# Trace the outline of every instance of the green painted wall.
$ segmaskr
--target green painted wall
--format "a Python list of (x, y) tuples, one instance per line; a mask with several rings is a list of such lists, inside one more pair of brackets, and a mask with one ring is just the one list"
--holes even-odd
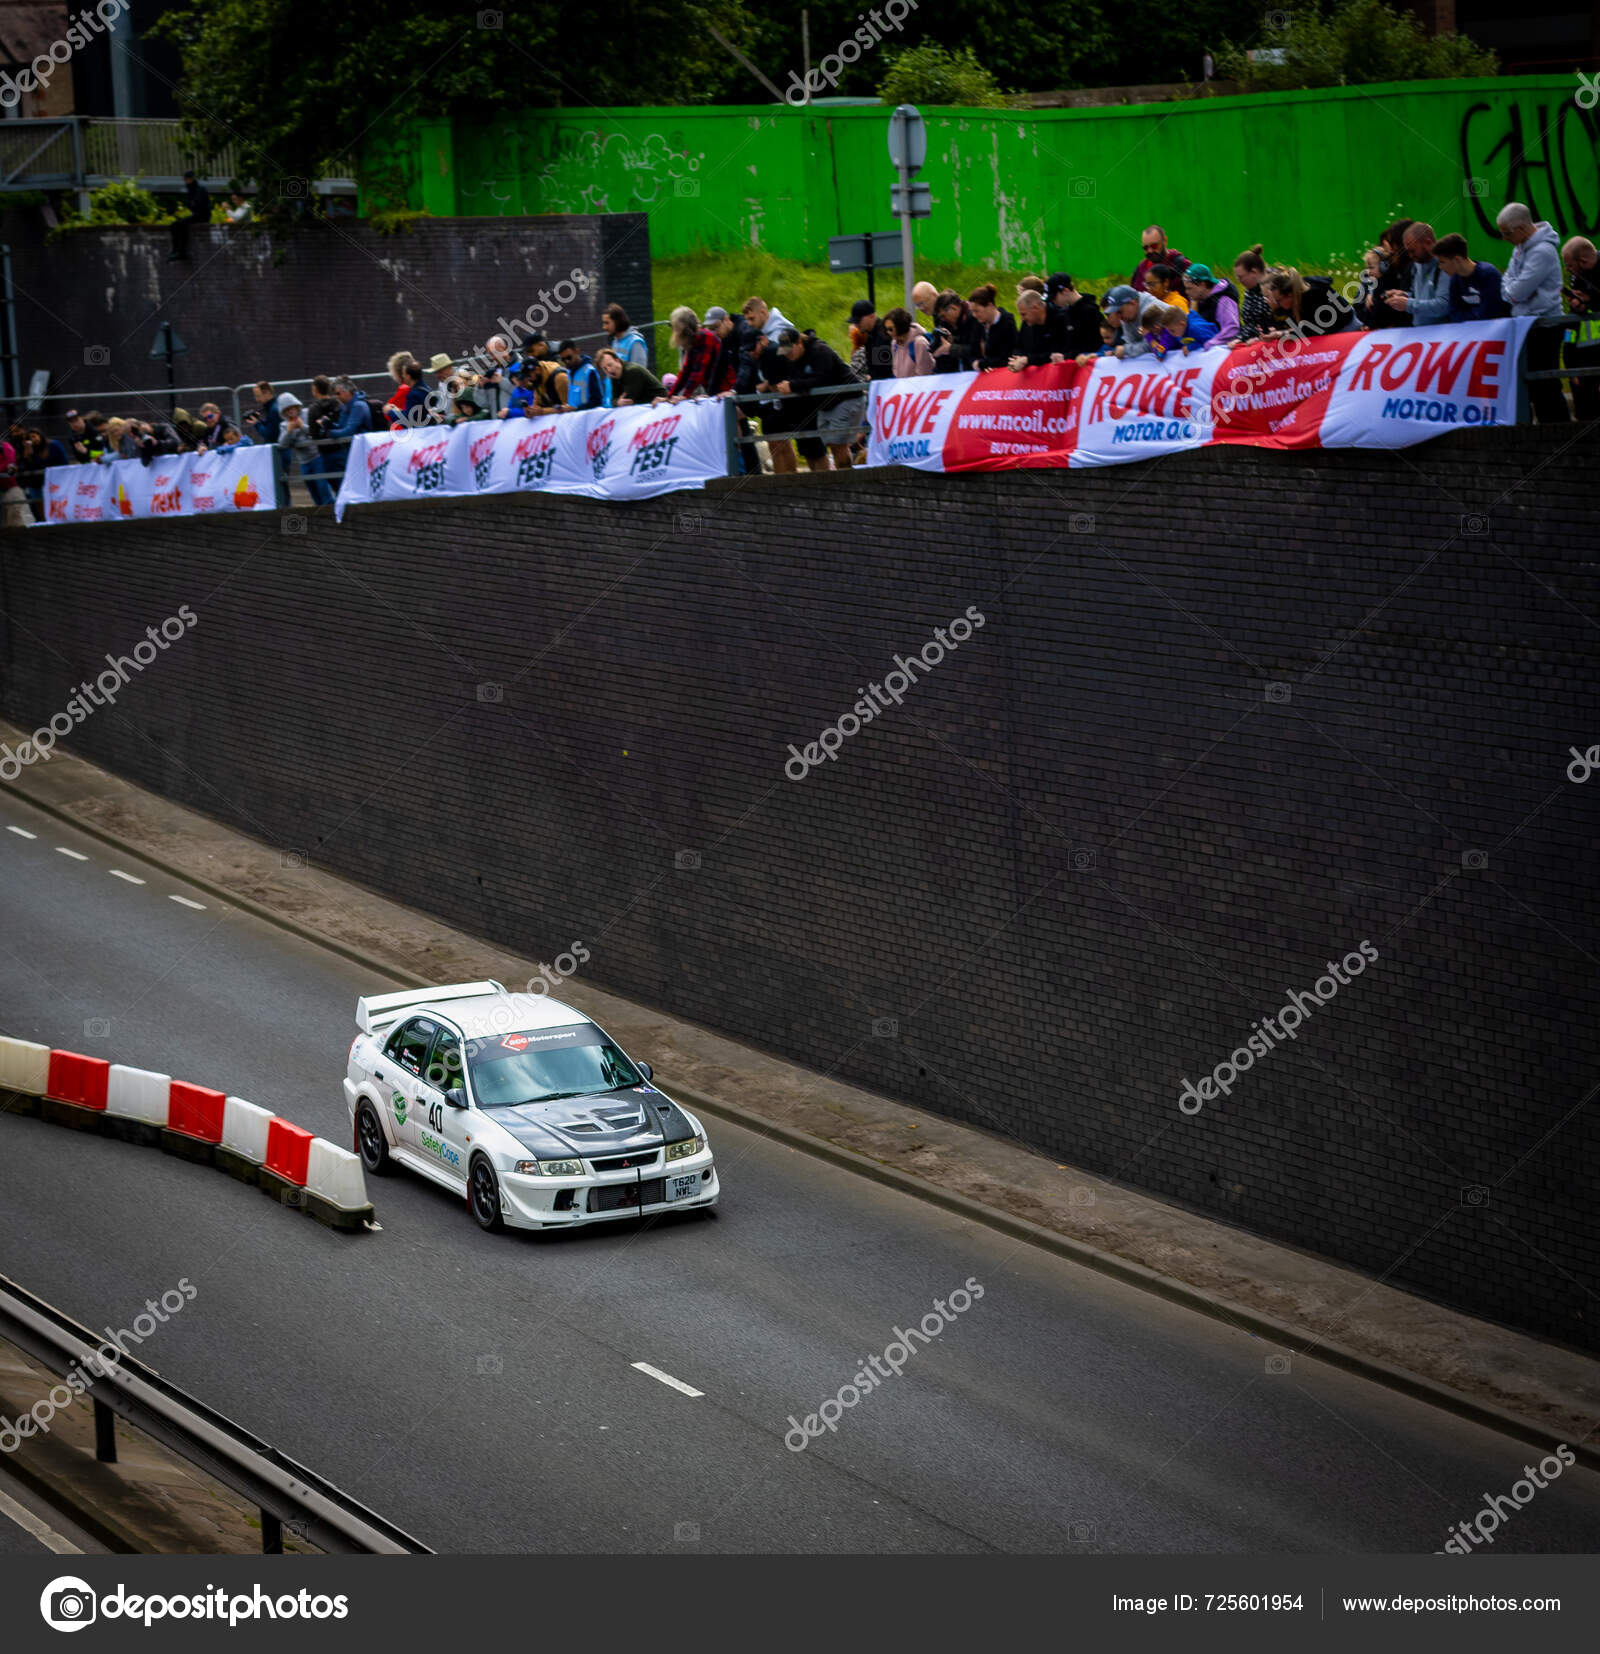
[[(916, 224), (916, 246), (923, 259), (991, 263), (1009, 270), (1068, 266), (1097, 276), (1137, 262), (1140, 228), (1157, 218), (1184, 252), (1227, 264), (1240, 248), (1261, 239), (1270, 256), (1321, 265), (1353, 259), (1399, 211), (1470, 235), (1477, 255), (1503, 261), (1506, 249), (1490, 242), (1493, 211), (1507, 199), (1522, 198), (1565, 233), (1600, 233), (1600, 112), (1579, 108), (1570, 77), (1537, 76), (1254, 95), (1112, 109), (1029, 111), (927, 110), (933, 216)], [(756, 245), (778, 255), (821, 262), (829, 235), (895, 226), (888, 209), (887, 110), (880, 107), (787, 108), (770, 106), (542, 111), (485, 123), (416, 123), (404, 149), (368, 151), (389, 202), (460, 215), (649, 211), (653, 256)]]

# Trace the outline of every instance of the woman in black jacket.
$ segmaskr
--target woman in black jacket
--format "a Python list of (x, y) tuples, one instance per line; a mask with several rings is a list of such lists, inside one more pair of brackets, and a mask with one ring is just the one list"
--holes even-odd
[(981, 328), (981, 351), (973, 365), (979, 369), (992, 371), (1008, 366), (1010, 359), (1018, 353), (1018, 330), (1013, 316), (996, 303), (997, 289), (991, 284), (986, 284), (975, 289), (968, 297), (971, 313)]
[(1384, 294), (1397, 291), (1409, 295), (1413, 266), (1404, 244), (1405, 233), (1414, 221), (1402, 219), (1385, 229), (1379, 239), (1381, 267), (1371, 291), (1366, 295), (1360, 320), (1369, 329), (1411, 326), (1411, 318), (1405, 310), (1398, 310), (1387, 303)]
[(937, 373), (967, 372), (972, 370), (982, 349), (982, 328), (971, 313), (967, 302), (952, 290), (944, 290), (934, 300), (933, 315), (937, 325), (931, 347)]
[(1290, 331), (1298, 337), (1317, 337), (1351, 330), (1358, 325), (1351, 307), (1333, 287), (1329, 277), (1303, 277), (1292, 267), (1269, 270), (1262, 283), (1262, 290), (1270, 309), (1263, 327), (1263, 335)]

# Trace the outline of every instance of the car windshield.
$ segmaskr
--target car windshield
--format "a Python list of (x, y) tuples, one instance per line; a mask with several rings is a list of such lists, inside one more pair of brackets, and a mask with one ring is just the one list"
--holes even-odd
[(508, 1107), (619, 1090), (643, 1084), (643, 1077), (619, 1049), (591, 1024), (564, 1028), (535, 1030), (501, 1036), (488, 1036), (468, 1042), (468, 1058), (474, 1097), (480, 1108)]

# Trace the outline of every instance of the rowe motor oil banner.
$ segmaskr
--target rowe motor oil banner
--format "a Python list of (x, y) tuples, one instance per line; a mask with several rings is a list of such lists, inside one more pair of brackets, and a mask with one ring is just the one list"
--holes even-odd
[(1409, 446), (1447, 430), (1516, 422), (1519, 356), (1532, 320), (1520, 318), (1466, 325), (1343, 333), (1319, 338), (1264, 341), (1240, 347), (1128, 360), (1097, 358), (1092, 363), (875, 381), (871, 387), (869, 465), (897, 464), (935, 471), (1107, 465), (1212, 445), (1238, 444), (1281, 448)]
[(138, 459), (48, 468), (44, 485), (45, 525), (276, 509), (277, 501), (272, 448), (251, 446), (221, 454), (199, 453), (157, 457), (148, 465)]
[(654, 407), (636, 406), (361, 435), (352, 442), (335, 509), (341, 522), (347, 506), (387, 500), (539, 490), (604, 498), (641, 498), (673, 490), (703, 487), (707, 480), (728, 475), (727, 409), (720, 401), (700, 401)]

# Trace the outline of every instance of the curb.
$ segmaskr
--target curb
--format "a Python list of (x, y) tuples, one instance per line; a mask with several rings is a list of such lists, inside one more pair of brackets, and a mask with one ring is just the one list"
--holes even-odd
[[(765, 1119), (743, 1108), (672, 1085), (671, 1092), (697, 1109), (907, 1195), (1277, 1345), (1519, 1441), (1548, 1450), (1567, 1444), (1586, 1468), (1600, 1471), (1600, 1442), (1570, 1443), (1561, 1435), (1498, 1406), (1245, 1307), (1121, 1257), (922, 1180), (806, 1132)], [(376, 977), (412, 988), (435, 986), (423, 978), (383, 963), (364, 951), (332, 939), (121, 840), (104, 830), (80, 821), (58, 805), (35, 798), (11, 782), (0, 782), (0, 790), (119, 851), (272, 925), (373, 972)]]

